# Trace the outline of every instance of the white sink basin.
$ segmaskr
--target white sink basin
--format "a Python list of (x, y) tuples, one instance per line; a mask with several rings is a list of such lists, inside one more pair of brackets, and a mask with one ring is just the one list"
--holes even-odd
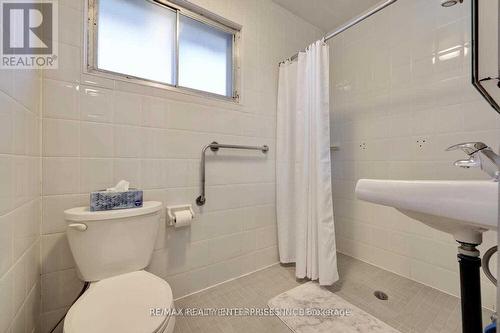
[(491, 181), (411, 181), (362, 179), (357, 182), (355, 193), (359, 199), (378, 204), (393, 207), (408, 216), (438, 230), (452, 234), (457, 241), (473, 244), (480, 244), (482, 240), (482, 232), (489, 230), (497, 230), (498, 221), (499, 191), (499, 183)]

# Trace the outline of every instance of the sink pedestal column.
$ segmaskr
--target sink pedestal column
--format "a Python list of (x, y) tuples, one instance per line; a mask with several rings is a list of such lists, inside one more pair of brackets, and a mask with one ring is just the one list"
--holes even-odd
[(462, 333), (478, 333), (482, 332), (482, 314), (481, 297), (480, 274), (481, 260), (479, 257), (480, 253), (476, 248), (475, 244), (460, 243), (459, 252), (457, 258), (459, 263), (460, 273), (461, 299), (462, 325)]

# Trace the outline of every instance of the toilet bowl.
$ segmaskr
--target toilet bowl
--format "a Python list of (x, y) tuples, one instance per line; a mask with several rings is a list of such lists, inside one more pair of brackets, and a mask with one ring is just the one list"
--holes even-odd
[(161, 202), (144, 202), (143, 207), (139, 208), (112, 211), (90, 212), (87, 206), (65, 210), (65, 217), (68, 223), (67, 233), (68, 241), (76, 263), (79, 277), (84, 281), (90, 282), (89, 288), (70, 308), (64, 321), (63, 333), (115, 333), (172, 333), (174, 328), (175, 319), (170, 310), (174, 309), (172, 291), (168, 283), (159, 277), (143, 270), (148, 265), (153, 251), (160, 220)]

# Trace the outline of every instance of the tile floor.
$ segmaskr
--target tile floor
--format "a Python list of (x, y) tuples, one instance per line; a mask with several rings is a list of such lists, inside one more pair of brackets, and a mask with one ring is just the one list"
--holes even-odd
[[(460, 299), (347, 256), (339, 254), (339, 272), (342, 279), (329, 289), (355, 305), (404, 333), (460, 333)], [(176, 301), (177, 308), (217, 308), (250, 307), (265, 308), (269, 299), (304, 282), (295, 280), (293, 267), (276, 265), (261, 271), (248, 275)], [(215, 317), (177, 317), (175, 333), (214, 332), (236, 332), (240, 333), (251, 332), (291, 332), (277, 317)], [(389, 295), (389, 300), (381, 301), (372, 296), (375, 290), (382, 290)], [(482, 317), (485, 322), (489, 319), (490, 312), (485, 310)]]

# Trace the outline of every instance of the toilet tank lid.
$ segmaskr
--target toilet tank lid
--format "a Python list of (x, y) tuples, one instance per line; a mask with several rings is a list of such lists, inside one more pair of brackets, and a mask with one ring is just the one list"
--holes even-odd
[(89, 207), (78, 207), (69, 209), (64, 211), (64, 216), (67, 221), (90, 221), (105, 220), (123, 218), (131, 217), (150, 214), (155, 213), (161, 210), (162, 206), (162, 202), (152, 201), (144, 201), (142, 207), (136, 208), (114, 210), (102, 211), (90, 211)]

